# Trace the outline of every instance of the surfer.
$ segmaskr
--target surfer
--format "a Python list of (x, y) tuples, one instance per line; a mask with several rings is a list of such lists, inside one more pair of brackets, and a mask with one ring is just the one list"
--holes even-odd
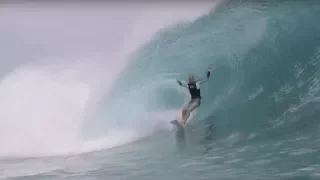
[(200, 88), (200, 84), (205, 82), (209, 79), (211, 70), (210, 66), (208, 69), (206, 78), (201, 80), (195, 81), (195, 79), (193, 75), (189, 75), (188, 84), (184, 84), (179, 80), (176, 81), (180, 84), (179, 85), (183, 87), (188, 88), (189, 92), (191, 96), (191, 99), (187, 105), (183, 108), (182, 113), (182, 125), (185, 126), (186, 122), (189, 117), (191, 112), (195, 109), (200, 106), (201, 102), (201, 97)]

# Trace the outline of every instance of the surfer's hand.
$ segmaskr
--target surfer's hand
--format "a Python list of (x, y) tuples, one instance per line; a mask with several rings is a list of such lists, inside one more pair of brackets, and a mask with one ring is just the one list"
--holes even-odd
[(179, 85), (181, 85), (183, 84), (178, 80), (177, 81)]

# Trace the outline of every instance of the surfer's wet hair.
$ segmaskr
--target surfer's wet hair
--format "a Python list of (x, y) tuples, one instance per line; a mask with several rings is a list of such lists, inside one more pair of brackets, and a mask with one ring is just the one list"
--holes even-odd
[(189, 75), (188, 81), (191, 82), (195, 82), (195, 79), (193, 75)]

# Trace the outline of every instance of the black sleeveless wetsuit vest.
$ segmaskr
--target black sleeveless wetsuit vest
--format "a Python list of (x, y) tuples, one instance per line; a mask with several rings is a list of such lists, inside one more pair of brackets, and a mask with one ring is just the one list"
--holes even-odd
[[(200, 89), (198, 89), (196, 83), (188, 83), (188, 87), (190, 95), (191, 95), (191, 99), (201, 99), (201, 96)], [(210, 76), (210, 71), (208, 71), (207, 74), (207, 78), (211, 77)]]
[(196, 83), (192, 83), (190, 84), (189, 82), (188, 86), (189, 92), (191, 96), (191, 99), (197, 99), (195, 98), (201, 99), (201, 96), (200, 89), (197, 89)]

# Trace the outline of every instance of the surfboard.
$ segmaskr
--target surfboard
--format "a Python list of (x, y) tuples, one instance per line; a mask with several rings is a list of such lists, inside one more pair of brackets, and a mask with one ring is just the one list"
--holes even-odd
[(169, 122), (175, 127), (175, 135), (176, 141), (180, 143), (183, 142), (184, 142), (185, 138), (185, 128), (177, 121), (179, 120), (173, 120)]

